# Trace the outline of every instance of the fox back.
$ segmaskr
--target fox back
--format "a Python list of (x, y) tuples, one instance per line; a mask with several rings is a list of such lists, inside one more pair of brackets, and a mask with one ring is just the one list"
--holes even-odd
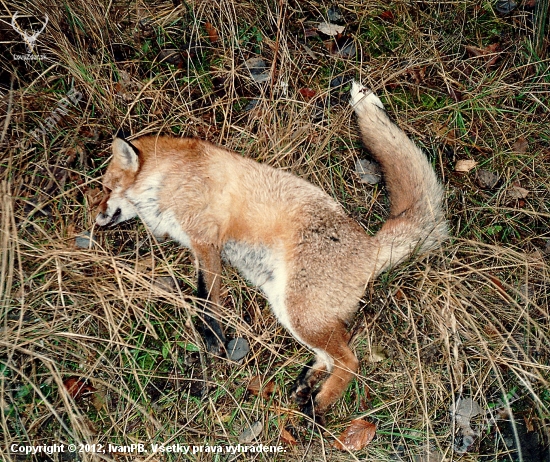
[(448, 236), (442, 206), (442, 188), (423, 153), (386, 115), (378, 98), (359, 85), (354, 83), (351, 95), (364, 143), (381, 165), (391, 200), (390, 217), (377, 234), (371, 237), (353, 220), (348, 217), (340, 205), (319, 188), (294, 175), (254, 161), (202, 140), (166, 137), (140, 137), (130, 142), (116, 138), (113, 143), (113, 157), (103, 179), (105, 194), (96, 221), (98, 225), (115, 225), (137, 215), (157, 237), (167, 234), (182, 245), (191, 249), (195, 257), (198, 275), (198, 294), (203, 300), (204, 313), (201, 328), (206, 346), (211, 353), (223, 355), (226, 339), (216, 313), (219, 302), (221, 265), (222, 259), (237, 268), (245, 278), (262, 290), (278, 320), (300, 342), (315, 352), (315, 360), (306, 366), (295, 383), (293, 396), (305, 413), (321, 422), (327, 409), (343, 392), (357, 370), (358, 360), (348, 345), (347, 325), (355, 313), (368, 281), (418, 251), (436, 248)]

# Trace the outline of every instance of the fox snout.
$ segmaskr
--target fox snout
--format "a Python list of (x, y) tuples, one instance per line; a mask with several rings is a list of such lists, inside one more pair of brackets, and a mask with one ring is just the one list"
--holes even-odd
[(104, 197), (99, 205), (97, 209), (98, 213), (96, 217), (96, 224), (99, 226), (114, 226), (120, 223), (133, 218), (138, 214), (134, 206), (124, 195), (119, 193), (119, 192), (107, 190)]
[[(97, 208), (98, 214), (96, 218), (96, 224), (100, 226), (105, 226), (111, 223), (113, 217), (107, 213), (108, 207), (108, 202), (110, 198), (110, 193), (105, 193), (103, 198)], [(119, 216), (121, 212), (119, 208), (118, 209), (115, 213), (115, 215), (117, 211)]]
[(110, 215), (104, 212), (99, 212), (96, 218), (96, 223), (100, 226), (107, 226), (112, 225), (110, 226), (116, 225), (119, 221), (122, 212), (121, 208), (117, 208), (112, 215)]

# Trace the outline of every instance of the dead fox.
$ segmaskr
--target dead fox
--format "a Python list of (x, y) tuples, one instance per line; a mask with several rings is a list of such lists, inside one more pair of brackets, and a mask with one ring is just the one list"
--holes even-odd
[[(293, 396), (304, 412), (320, 421), (330, 405), (342, 394), (358, 369), (358, 360), (348, 345), (350, 337), (347, 328), (369, 281), (416, 252), (434, 249), (448, 236), (442, 205), (443, 190), (424, 154), (387, 116), (378, 97), (357, 83), (352, 83), (351, 102), (357, 115), (364, 144), (381, 165), (391, 200), (391, 215), (376, 236), (369, 236), (364, 229), (346, 215), (342, 207), (321, 189), (294, 175), (257, 162), (199, 139), (145, 136), (129, 142), (116, 137), (112, 145), (113, 157), (103, 178), (105, 196), (95, 223), (102, 226), (113, 225), (138, 216), (156, 236), (168, 235), (194, 253), (198, 272), (198, 295), (204, 299), (206, 313), (203, 334), (208, 351), (223, 355), (225, 336), (215, 314), (219, 302), (222, 259), (237, 268), (245, 278), (262, 290), (279, 321), (300, 342), (315, 352), (315, 360), (304, 368), (295, 385)], [(315, 386), (325, 375), (329, 375), (319, 388)]]

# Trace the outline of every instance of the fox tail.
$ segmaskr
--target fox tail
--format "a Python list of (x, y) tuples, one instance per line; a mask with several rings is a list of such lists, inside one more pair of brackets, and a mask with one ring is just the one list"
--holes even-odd
[(357, 116), (363, 143), (381, 166), (391, 201), (390, 216), (378, 233), (374, 237), (378, 254), (375, 258), (377, 264), (373, 270), (373, 277), (393, 267), (407, 258), (416, 251), (423, 252), (437, 248), (449, 236), (443, 209), (443, 188), (438, 180), (434, 170), (421, 150), (402, 130), (389, 119), (380, 100), (373, 92), (354, 81), (351, 91), (351, 103)]

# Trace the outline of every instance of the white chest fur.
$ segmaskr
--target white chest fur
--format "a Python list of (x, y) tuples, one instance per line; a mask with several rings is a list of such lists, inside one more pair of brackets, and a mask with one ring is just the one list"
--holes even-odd
[(141, 185), (127, 192), (127, 197), (134, 205), (140, 218), (155, 236), (162, 237), (167, 234), (181, 245), (188, 248), (191, 247), (189, 236), (183, 230), (180, 222), (172, 210), (161, 211), (158, 198), (163, 179), (161, 174), (152, 175)]

